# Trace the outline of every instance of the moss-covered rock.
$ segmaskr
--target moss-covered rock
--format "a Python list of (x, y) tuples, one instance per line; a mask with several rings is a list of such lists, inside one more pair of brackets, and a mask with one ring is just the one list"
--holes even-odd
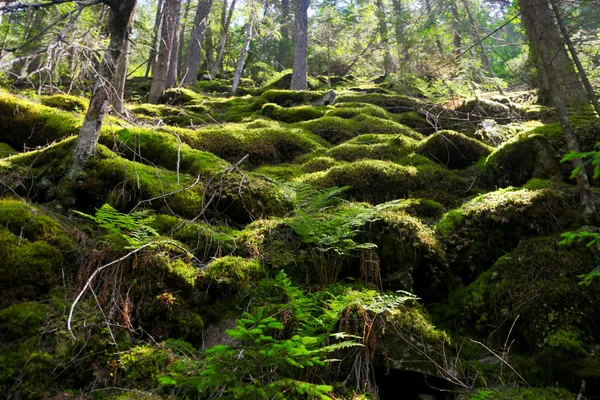
[(420, 133), (425, 134), (429, 134), (435, 132), (434, 128), (426, 119), (426, 118), (416, 111), (407, 111), (409, 112), (404, 112), (397, 115), (396, 121), (411, 128)]
[(399, 113), (418, 110), (424, 105), (421, 101), (407, 96), (376, 93), (365, 94), (348, 92), (349, 93), (343, 93), (338, 96), (336, 100), (339, 103), (345, 103), (349, 102), (354, 103), (368, 103), (382, 108), (393, 113)]
[(511, 112), (510, 107), (505, 104), (494, 101), (495, 100), (475, 98), (476, 99), (470, 99), (462, 103), (456, 110), (463, 113), (475, 114), (479, 116), (494, 118), (508, 117), (507, 118), (514, 116)]
[(400, 135), (378, 134), (364, 134), (356, 137), (346, 142), (336, 146), (328, 150), (325, 155), (341, 161), (355, 161), (361, 159), (374, 159), (395, 161), (409, 154), (416, 146), (417, 142), (409, 137)]
[(260, 262), (255, 259), (245, 259), (235, 256), (225, 256), (211, 261), (206, 267), (202, 274), (202, 278), (218, 285), (222, 285), (236, 291), (247, 289), (251, 283), (256, 281), (263, 270)]
[(487, 389), (481, 389), (467, 397), (468, 400), (478, 400), (482, 398), (492, 400), (571, 400), (575, 399), (575, 396), (567, 390), (562, 388), (542, 388), (520, 387), (522, 388), (498, 389), (493, 388)]
[(318, 156), (320, 157), (315, 157), (304, 163), (302, 168), (305, 173), (309, 173), (321, 171), (324, 171), (338, 164), (338, 163), (334, 158), (330, 157)]
[(485, 166), (486, 178), (493, 184), (499, 187), (520, 186), (532, 178), (542, 179), (555, 178), (561, 179), (564, 168), (561, 168), (559, 155), (545, 136), (537, 135), (519, 135), (506, 143), (495, 151), (486, 159)]
[(46, 106), (61, 109), (67, 111), (83, 112), (84, 114), (88, 108), (88, 101), (82, 98), (70, 95), (64, 94), (57, 94), (50, 96), (42, 96), (40, 99), (41, 103)]
[(260, 110), (260, 114), (275, 120), (288, 123), (292, 123), (316, 119), (322, 117), (325, 113), (322, 107), (310, 106), (311, 105), (292, 107), (282, 107), (272, 103), (266, 103)]
[(81, 117), (64, 111), (31, 102), (6, 93), (0, 93), (0, 142), (3, 142), (16, 149), (31, 148), (47, 145), (59, 139), (75, 134), (79, 131), (82, 121)]
[(320, 98), (323, 94), (322, 92), (306, 91), (284, 90), (267, 90), (259, 97), (253, 101), (252, 106), (256, 111), (268, 103), (273, 103), (283, 107), (291, 107), (310, 103)]
[(264, 175), (271, 178), (282, 181), (289, 181), (301, 175), (304, 171), (301, 165), (295, 164), (281, 164), (277, 165), (265, 165), (257, 168), (253, 172), (258, 175)]
[(578, 204), (578, 196), (574, 187), (560, 185), (545, 189), (534, 190), (509, 188), (480, 196), (466, 203), (459, 208), (446, 213), (436, 227), (436, 232), (442, 236), (446, 246), (447, 258), (452, 268), (465, 282), (469, 282), (491, 266), (496, 259), (516, 247), (523, 238), (556, 232), (562, 232), (579, 221)]
[(42, 324), (46, 317), (46, 311), (49, 305), (33, 302), (26, 302), (24, 303), (14, 304), (0, 311), (0, 338), (8, 341), (17, 340), (34, 335), (40, 329)]
[(362, 114), (380, 118), (385, 119), (392, 119), (390, 115), (387, 111), (380, 107), (372, 104), (364, 103), (359, 103), (348, 102), (336, 104), (335, 108), (332, 109), (327, 112), (327, 116), (333, 116), (343, 118), (350, 119)]
[(425, 139), (420, 143), (416, 151), (417, 153), (425, 156), (451, 169), (458, 169), (467, 167), (475, 163), (481, 158), (491, 154), (492, 148), (476, 140), (454, 131), (443, 130), (439, 131)]
[(18, 153), (18, 152), (14, 150), (11, 146), (5, 143), (0, 143), (0, 158), (4, 158)]
[(332, 144), (338, 144), (348, 140), (361, 134), (373, 133), (384, 134), (393, 134), (406, 136), (410, 138), (418, 140), (423, 139), (420, 134), (405, 126), (389, 120), (367, 115), (359, 114), (358, 116), (348, 119), (326, 115), (321, 118), (296, 124), (300, 128), (306, 129), (320, 136)]
[(199, 101), (203, 99), (203, 96), (189, 89), (181, 88), (173, 88), (167, 90), (160, 96), (159, 101), (160, 104), (175, 105), (180, 105), (189, 104), (195, 101)]
[(599, 260), (594, 251), (583, 246), (569, 247), (559, 245), (559, 235), (523, 240), (516, 249), (500, 258), (491, 268), (468, 286), (453, 293), (446, 305), (440, 307), (441, 315), (452, 325), (465, 332), (486, 338), (487, 345), (501, 347), (508, 336), (511, 341), (511, 352), (515, 357), (511, 363), (533, 384), (539, 385), (560, 383), (570, 385), (572, 378), (582, 375), (593, 360), (591, 354), (600, 334), (600, 312), (596, 306), (600, 298), (600, 293), (593, 287), (579, 285), (580, 275), (588, 272)]

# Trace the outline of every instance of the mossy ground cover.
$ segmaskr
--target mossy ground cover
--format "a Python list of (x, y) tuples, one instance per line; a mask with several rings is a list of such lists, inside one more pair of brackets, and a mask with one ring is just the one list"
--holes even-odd
[[(439, 365), (453, 365), (452, 373), (492, 399), (563, 398), (565, 390), (551, 388), (556, 384), (572, 388), (576, 379), (597, 379), (597, 290), (579, 285), (579, 277), (598, 265), (595, 249), (557, 245), (560, 233), (583, 224), (576, 187), (565, 182), (568, 167), (557, 163), (565, 147), (558, 125), (529, 122), (505, 144), (494, 149), (462, 133), (442, 130), (434, 134), (423, 113), (424, 101), (392, 93), (376, 85), (362, 86), (351, 79), (341, 79), (335, 104), (312, 106), (325, 91), (295, 92), (276, 88), (266, 91), (247, 81), (240, 97), (222, 97), (230, 81), (205, 82), (193, 89), (173, 89), (164, 94), (161, 105), (130, 104), (134, 118), (126, 121), (110, 115), (102, 131), (96, 157), (76, 176), (68, 176), (74, 139), (82, 120), (81, 104), (61, 111), (65, 98), (52, 99), (52, 108), (6, 93), (1, 94), (0, 158), (0, 269), (4, 296), (0, 304), (0, 391), (27, 394), (33, 398), (65, 392), (89, 393), (92, 383), (162, 396), (198, 396), (192, 385), (184, 389), (156, 383), (162, 375), (187, 380), (205, 354), (201, 350), (206, 333), (217, 341), (242, 313), (269, 306), (284, 327), (268, 337), (275, 341), (308, 330), (324, 335), (340, 331), (357, 336), (364, 346), (355, 351), (336, 353), (342, 378), (327, 369), (317, 372), (332, 382), (348, 376), (356, 360), (381, 368), (417, 371), (440, 376)], [(71, 301), (95, 268), (126, 255), (130, 243), (147, 239), (159, 242), (101, 272), (75, 310), (75, 341), (64, 328)], [(482, 340), (493, 349), (501, 348), (509, 333), (513, 342), (508, 362), (533, 385), (541, 388), (497, 388), (498, 384), (520, 382), (516, 374), (485, 358), (489, 353), (467, 339)], [(115, 224), (112, 231), (76, 211), (92, 215), (106, 202), (120, 215), (145, 211), (134, 227)], [(598, 140), (598, 124), (577, 122), (577, 134), (586, 150)], [(316, 273), (329, 266), (340, 270), (333, 284)], [(410, 290), (421, 298), (395, 302), (396, 290)], [(314, 222), (314, 232), (299, 230), (298, 223)], [(28, 152), (26, 148), (56, 141), (53, 145)], [(146, 81), (138, 80), (136, 87), (142, 97)], [(518, 100), (497, 98), (503, 107)], [(463, 346), (458, 359), (452, 348)], [(344, 230), (341, 242), (330, 242)], [(124, 396), (115, 389), (106, 396)]]

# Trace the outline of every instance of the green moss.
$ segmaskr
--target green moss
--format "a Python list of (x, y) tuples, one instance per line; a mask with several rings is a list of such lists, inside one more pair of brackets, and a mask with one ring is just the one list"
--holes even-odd
[(471, 182), (449, 170), (434, 164), (416, 167), (395, 164), (390, 162), (375, 160), (363, 160), (356, 162), (335, 166), (327, 170), (304, 175), (296, 179), (303, 182), (310, 183), (320, 188), (351, 186), (349, 190), (344, 192), (344, 196), (356, 200), (377, 203), (410, 197), (419, 198), (428, 198), (447, 205), (457, 204), (458, 196), (466, 197), (469, 193)]
[(484, 166), (486, 178), (493, 184), (499, 187), (516, 186), (521, 186), (532, 178), (545, 179), (556, 177), (560, 180), (563, 173), (568, 173), (560, 164), (560, 155), (556, 151), (547, 137), (537, 134), (521, 134), (510, 140), (492, 153), (486, 160)]
[(336, 104), (335, 108), (327, 112), (327, 116), (333, 116), (348, 119), (350, 119), (362, 114), (363, 115), (367, 115), (384, 119), (393, 119), (388, 112), (382, 108), (372, 104), (364, 103), (357, 103), (348, 102), (344, 103)]
[(417, 149), (417, 153), (425, 156), (451, 169), (458, 169), (467, 167), (471, 165), (481, 158), (491, 154), (492, 148), (474, 139), (468, 137), (457, 132), (444, 130), (445, 131), (439, 131), (422, 141)]
[(462, 103), (456, 110), (457, 111), (465, 113), (481, 115), (492, 118), (497, 117), (511, 117), (511, 109), (506, 105), (492, 100), (475, 98), (476, 99), (470, 99)]
[(423, 219), (427, 221), (438, 219), (443, 215), (446, 209), (439, 203), (433, 200), (420, 198), (419, 199), (409, 199), (399, 202), (393, 209), (405, 211), (409, 215)]
[(348, 161), (355, 161), (361, 159), (397, 160), (411, 152), (416, 146), (416, 141), (410, 138), (404, 136), (398, 135), (397, 136), (384, 134), (367, 134), (358, 136), (346, 142), (329, 149), (325, 154), (337, 160)]
[(48, 306), (44, 304), (32, 302), (28, 302), (13, 305), (0, 311), (0, 337), (8, 341), (17, 340), (34, 335), (42, 328), (42, 324), (46, 317), (46, 313)]
[(327, 170), (332, 167), (339, 164), (335, 159), (331, 157), (319, 156), (320, 157), (315, 157), (304, 163), (302, 168), (305, 173), (309, 173)]
[[(176, 171), (179, 162), (179, 171), (192, 175), (200, 175), (207, 178), (228, 167), (228, 163), (213, 154), (193, 149), (184, 141), (186, 134), (194, 134), (187, 131), (177, 131), (173, 133), (145, 128), (125, 128), (114, 131), (108, 127), (103, 130), (98, 142), (107, 146), (114, 146), (116, 141), (118, 148), (118, 153), (131, 160), (139, 160), (149, 164), (166, 168), (172, 171)], [(179, 144), (177, 136), (181, 138), (184, 143)]]
[(579, 203), (577, 194), (574, 188), (569, 186), (555, 186), (550, 189), (533, 190), (508, 188), (480, 196), (445, 214), (436, 227), (436, 232), (443, 236), (446, 246), (447, 257), (453, 270), (461, 276), (468, 283), (492, 265), (497, 258), (516, 247), (521, 239), (538, 235), (564, 231), (567, 227), (577, 223), (579, 219), (577, 208)]
[(255, 259), (245, 259), (235, 256), (225, 256), (214, 260), (208, 264), (202, 274), (202, 278), (211, 282), (228, 287), (234, 290), (243, 290), (248, 288), (250, 284), (257, 279), (263, 270), (260, 262)]
[(282, 181), (291, 180), (297, 177), (303, 173), (303, 169), (302, 166), (295, 164), (279, 164), (281, 165), (269, 166), (261, 166), (253, 171), (257, 174), (262, 175)]
[(177, 115), (181, 113), (181, 109), (174, 107), (162, 104), (141, 104), (129, 107), (129, 110), (133, 113), (151, 117), (163, 117), (168, 116)]
[(67, 111), (72, 111), (85, 113), (88, 108), (88, 101), (79, 97), (74, 96), (65, 94), (58, 94), (50, 96), (42, 96), (40, 99), (41, 103), (45, 106), (56, 108)]
[(402, 135), (414, 139), (419, 140), (423, 137), (409, 128), (392, 121), (388, 120), (361, 114), (351, 119), (346, 119), (327, 115), (315, 120), (298, 123), (295, 126), (308, 130), (320, 136), (332, 144), (337, 144), (348, 140), (361, 134), (372, 133)]
[(366, 94), (347, 92), (339, 95), (336, 100), (337, 103), (349, 103), (347, 102), (356, 103), (368, 103), (382, 108), (393, 113), (399, 113), (418, 110), (424, 105), (418, 100), (407, 96), (399, 95), (393, 95), (377, 93)]
[(562, 388), (529, 388), (493, 389), (481, 389), (467, 397), (470, 400), (552, 400), (571, 400), (576, 398), (570, 392)]
[(4, 142), (13, 148), (21, 149), (25, 147), (32, 148), (38, 146), (44, 146), (57, 140), (77, 133), (81, 125), (82, 119), (70, 113), (34, 103), (6, 93), (0, 93), (0, 142)]
[(409, 111), (398, 114), (396, 119), (399, 123), (407, 126), (421, 133), (432, 133), (434, 129), (428, 121), (420, 114), (416, 111)]
[(204, 97), (190, 89), (180, 88), (167, 89), (160, 97), (158, 102), (161, 104), (176, 105), (189, 104), (195, 101), (201, 101)]
[(285, 107), (278, 106), (277, 104), (267, 103), (260, 108), (260, 114), (275, 120), (288, 123), (292, 123), (316, 119), (322, 117), (325, 113), (321, 107), (311, 106)]
[(512, 343), (511, 354), (520, 356), (513, 363), (523, 373), (528, 381), (536, 385), (553, 384), (557, 382), (568, 384), (573, 377), (582, 372), (581, 364), (598, 339), (597, 301), (600, 301), (600, 294), (593, 288), (579, 285), (579, 276), (595, 263), (594, 251), (583, 246), (578, 246), (571, 248), (559, 245), (559, 235), (524, 240), (516, 249), (500, 258), (491, 268), (467, 287), (454, 292), (446, 305), (440, 307), (443, 318), (460, 331), (487, 338), (487, 345), (493, 347), (504, 343), (509, 332)]
[(260, 97), (253, 101), (252, 106), (254, 110), (258, 110), (268, 103), (274, 103), (283, 107), (290, 107), (304, 104), (308, 104), (322, 97), (323, 93), (319, 92), (307, 91), (281, 90), (266, 90)]
[(18, 152), (14, 150), (11, 146), (5, 143), (0, 143), (0, 159), (3, 158), (5, 158), (18, 153)]
[(229, 162), (237, 162), (248, 153), (249, 156), (244, 165), (254, 166), (266, 163), (273, 164), (289, 162), (302, 155), (310, 153), (323, 147), (322, 139), (304, 130), (285, 128), (260, 128), (250, 129), (244, 124), (228, 124), (218, 128), (214, 127), (201, 129), (194, 131), (179, 131), (183, 140), (192, 147), (213, 153)]

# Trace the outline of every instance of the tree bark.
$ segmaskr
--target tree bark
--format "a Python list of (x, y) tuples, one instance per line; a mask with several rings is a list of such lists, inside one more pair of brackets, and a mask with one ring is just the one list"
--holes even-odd
[[(548, 0), (519, 0), (522, 18), (530, 44), (531, 52), (535, 59), (538, 75), (538, 93), (542, 102), (548, 102), (547, 94), (553, 94), (553, 87), (559, 87), (564, 96), (563, 100), (567, 107), (578, 104), (590, 102), (587, 95), (578, 79), (563, 43), (560, 33), (555, 23), (553, 14)], [(553, 80), (548, 76), (546, 66), (550, 62), (555, 75)]]
[(176, 21), (178, 4), (180, 0), (164, 0), (162, 24), (159, 47), (155, 69), (153, 71), (153, 78), (149, 96), (149, 103), (156, 103), (161, 95), (167, 88), (168, 83), (171, 59), (171, 55), (177, 34), (177, 26)]
[(226, 12), (227, 8), (227, 2), (228, 1), (224, 0), (223, 5), (222, 16), (221, 21), (222, 25), (221, 28), (220, 40), (217, 53), (217, 57), (211, 68), (211, 75), (214, 76), (219, 72), (222, 71), (224, 57), (227, 37), (228, 32), (236, 2), (238, 0), (232, 0), (230, 7), (228, 12)]
[(384, 75), (387, 76), (393, 73), (394, 68), (393, 64), (393, 60), (390, 53), (389, 48), (389, 41), (387, 24), (386, 19), (386, 12), (384, 7), (383, 0), (376, 0), (377, 13), (379, 28), (380, 37), (381, 43), (383, 47), (384, 53)]
[(206, 65), (207, 71), (211, 69), (214, 62), (214, 47), (212, 29), (210, 24), (206, 27), (205, 40), (205, 44), (206, 52), (205, 50), (206, 61)]
[(111, 8), (111, 15), (109, 23), (110, 41), (109, 46), (105, 53), (99, 69), (99, 74), (96, 78), (96, 82), (92, 90), (90, 104), (76, 142), (74, 153), (74, 161), (71, 168), (71, 173), (75, 174), (96, 150), (97, 142), (104, 117), (108, 111), (109, 103), (109, 95), (112, 85), (113, 77), (122, 54), (127, 51), (127, 44), (131, 29), (137, 0), (115, 0), (103, 2)]
[(200, 0), (198, 6), (194, 20), (194, 23), (188, 45), (184, 69), (183, 70), (183, 84), (186, 86), (195, 86), (197, 82), (197, 76), (200, 65), (202, 44), (204, 40), (204, 36), (207, 25), (208, 19), (212, 5), (212, 0)]
[(462, 39), (459, 31), (460, 25), (460, 18), (457, 5), (455, 0), (451, 0), (452, 27), (453, 33), (453, 49), (452, 53), (454, 58), (458, 57), (461, 52), (462, 43)]
[(403, 11), (402, 4), (401, 0), (392, 0), (392, 3), (394, 11), (395, 21), (394, 26), (396, 41), (396, 47), (398, 54), (399, 66), (402, 71), (404, 65), (408, 63), (409, 59), (409, 46), (405, 37), (404, 38), (405, 24), (403, 17)]
[(125, 112), (124, 99), (125, 85), (128, 71), (127, 66), (128, 66), (130, 43), (127, 39), (125, 46), (117, 64), (117, 67), (113, 81), (113, 90), (111, 90), (111, 103), (114, 109), (117, 113), (122, 114)]
[(307, 59), (308, 39), (307, 35), (308, 27), (308, 17), (307, 13), (309, 5), (309, 0), (296, 0), (295, 5), (295, 23), (294, 44), (293, 69), (290, 90), (307, 90), (307, 79), (308, 71)]
[(277, 65), (277, 70), (280, 71), (289, 67), (289, 60), (290, 35), (289, 33), (290, 29), (289, 25), (290, 9), (290, 4), (289, 0), (282, 0), (281, 4), (280, 27), (280, 33), (281, 37), (278, 44)]
[(550, 0), (551, 5), (558, 25), (562, 33), (565, 42), (579, 73), (579, 76), (583, 84), (597, 114), (600, 118), (600, 104), (583, 66), (580, 60), (576, 50), (570, 38), (569, 33), (561, 17), (557, 4), (555, 0)]
[(252, 39), (253, 33), (253, 28), (255, 17), (255, 11), (253, 5), (249, 3), (249, 6), (251, 9), (249, 20), (246, 26), (246, 31), (244, 43), (241, 51), (234, 77), (233, 84), (232, 82), (231, 96), (235, 96), (244, 67), (246, 57), (250, 43)]
[(179, 41), (179, 29), (181, 22), (181, 0), (177, 0), (174, 4), (174, 9), (173, 26), (169, 28), (174, 30), (171, 35), (172, 39), (170, 54), (170, 58), (167, 76), (167, 80), (166, 89), (173, 88), (176, 84), (178, 73), (178, 69), (179, 63), (178, 59)]
[(177, 61), (178, 59), (177, 68), (177, 75), (180, 80), (182, 77), (182, 72), (184, 67), (183, 65), (184, 59), (184, 55), (185, 35), (187, 26), (187, 22), (190, 8), (191, 8), (191, 0), (186, 0), (183, 15), (181, 22), (181, 25), (178, 42), (178, 52)]
[(148, 78), (150, 72), (155, 70), (156, 59), (157, 55), (158, 38), (160, 37), (162, 20), (162, 13), (164, 2), (164, 0), (158, 0), (157, 9), (155, 20), (155, 33), (152, 42), (150, 51), (146, 70), (145, 77)]

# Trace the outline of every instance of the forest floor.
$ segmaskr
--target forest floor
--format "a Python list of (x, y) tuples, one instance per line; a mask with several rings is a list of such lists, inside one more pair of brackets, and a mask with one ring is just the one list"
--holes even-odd
[[(200, 398), (234, 394), (241, 398), (280, 398), (385, 399), (575, 399), (584, 380), (589, 395), (600, 396), (600, 292), (597, 285), (580, 283), (599, 263), (598, 250), (583, 243), (563, 244), (561, 233), (588, 230), (569, 164), (559, 162), (568, 150), (552, 110), (536, 104), (534, 94), (524, 91), (485, 95), (445, 106), (394, 93), (380, 85), (339, 80), (334, 99), (328, 89), (297, 92), (242, 84), (240, 97), (218, 96), (228, 88), (226, 81), (202, 82), (197, 90), (170, 89), (157, 105), (141, 103), (150, 83), (138, 78), (128, 83), (128, 115), (106, 117), (95, 158), (74, 177), (70, 172), (71, 152), (88, 103), (84, 97), (4, 90), (0, 94), (0, 291), (0, 391), (11, 399), (67, 399)], [(570, 112), (583, 151), (592, 151), (600, 140), (600, 122), (584, 107)], [(595, 199), (600, 199), (599, 182), (592, 182)]]

